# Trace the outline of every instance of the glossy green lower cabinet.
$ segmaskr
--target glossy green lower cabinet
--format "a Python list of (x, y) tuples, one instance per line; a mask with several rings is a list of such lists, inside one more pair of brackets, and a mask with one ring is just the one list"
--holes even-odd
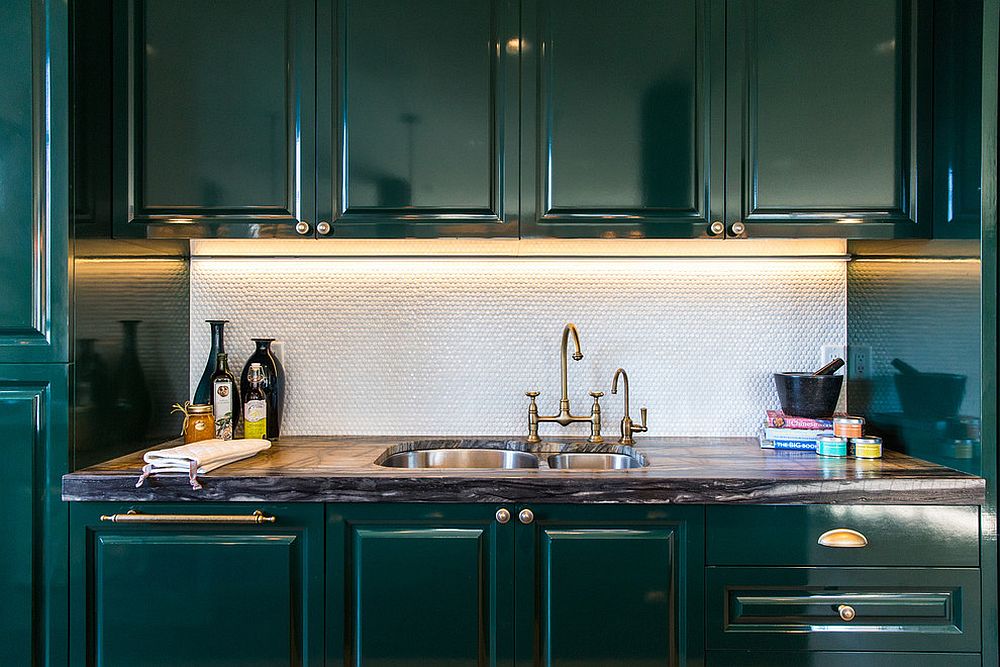
[(101, 516), (127, 512), (131, 507), (118, 504), (76, 504), (71, 509), (72, 543), (71, 639), (74, 665), (170, 667), (321, 665), (323, 661), (323, 507), (317, 504), (263, 506), (235, 504), (142, 505), (136, 508), (144, 514), (197, 516), (208, 514), (244, 517), (259, 509), (277, 521), (259, 525), (222, 522), (121, 524), (103, 520)]
[(516, 543), (516, 616), (517, 664), (583, 667), (618, 664), (632, 667), (700, 664), (703, 653), (703, 507), (592, 506), (539, 505), (526, 508), (534, 514), (530, 524), (518, 523)]
[(363, 505), (328, 505), (327, 521), (327, 665), (363, 665), (367, 667), (442, 665), (453, 667), (509, 663), (513, 642), (513, 525), (497, 523), (495, 505), (393, 505), (367, 504)]
[(809, 650), (937, 651), (974, 652), (980, 650), (980, 572), (974, 568), (818, 568), (814, 567), (758, 568), (708, 567), (706, 577), (708, 597), (708, 646), (714, 649)]
[(981, 657), (977, 654), (857, 652), (813, 652), (781, 651), (758, 652), (736, 651), (708, 651), (706, 663), (706, 667), (982, 667)]

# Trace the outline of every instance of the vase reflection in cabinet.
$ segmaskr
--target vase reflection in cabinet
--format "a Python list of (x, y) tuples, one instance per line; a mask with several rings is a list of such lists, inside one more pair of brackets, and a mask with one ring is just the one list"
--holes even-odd
[(279, 437), (285, 391), (285, 375), (283, 367), (271, 351), (271, 343), (276, 339), (266, 338), (253, 338), (256, 348), (254, 352), (247, 360), (241, 375), (240, 384), (241, 395), (246, 396), (250, 389), (249, 370), (252, 364), (260, 364), (263, 372), (263, 379), (261, 387), (266, 395), (268, 404), (267, 439), (272, 440)]
[(102, 426), (108, 423), (108, 417), (111, 412), (113, 396), (111, 375), (108, 366), (96, 350), (96, 338), (80, 338), (78, 342), (75, 370), (75, 381), (74, 424), (78, 453), (89, 452), (98, 447)]
[(211, 345), (205, 369), (197, 386), (192, 402), (196, 404), (212, 404), (212, 377), (216, 370), (217, 364), (217, 356), (221, 353), (225, 353), (224, 334), (224, 328), (228, 320), (205, 320), (211, 326)]
[(151, 398), (139, 357), (137, 340), (139, 320), (122, 320), (123, 336), (121, 354), (113, 379), (114, 393), (113, 410), (114, 408), (113, 422), (117, 429), (118, 441), (124, 443), (135, 443), (141, 441), (146, 432), (151, 414)]

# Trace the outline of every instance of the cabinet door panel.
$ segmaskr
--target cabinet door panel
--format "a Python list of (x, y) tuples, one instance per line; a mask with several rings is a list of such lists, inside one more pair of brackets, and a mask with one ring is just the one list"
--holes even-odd
[(471, 505), (450, 507), (383, 505), (372, 507), (330, 506), (328, 512), (327, 556), (328, 616), (328, 664), (397, 667), (408, 665), (487, 665), (503, 663), (513, 641), (510, 629), (513, 593), (511, 583), (512, 527), (499, 525), (494, 518), (496, 507)]
[(794, 0), (753, 0), (728, 4), (727, 220), (745, 222), (748, 235), (792, 236), (801, 235), (864, 237), (920, 234), (927, 231), (917, 225), (919, 209), (921, 225), (929, 225), (930, 184), (929, 113), (930, 106), (928, 16), (916, 0), (842, 0), (809, 4)]
[[(568, 506), (534, 506), (535, 520), (531, 525), (518, 525), (517, 632), (518, 665), (591, 665), (626, 664), (638, 667), (645, 665), (681, 665), (699, 661), (702, 654), (701, 611), (702, 552), (701, 509), (666, 510), (640, 508)], [(631, 638), (624, 642), (623, 631)]]
[(51, 364), (0, 364), (0, 451), (3, 461), (0, 471), (0, 503), (7, 520), (0, 570), (0, 623), (6, 630), (6, 639), (0, 646), (0, 665), (64, 664), (66, 655), (66, 506), (59, 497), (59, 480), (68, 470), (68, 366)]
[(0, 3), (0, 77), (0, 221), (0, 362), (68, 362), (68, 150), (66, 10), (63, 4), (15, 0)]
[(116, 108), (116, 232), (123, 235), (168, 236), (232, 235), (237, 236), (293, 235), (295, 221), (312, 218), (314, 210), (314, 88), (315, 84), (314, 3), (308, 0), (217, 0), (208, 4), (197, 0), (130, 0), (116, 5), (117, 80), (121, 99)]
[(729, 651), (708, 651), (705, 664), (709, 667), (983, 667), (980, 654), (856, 652)]
[(100, 514), (124, 512), (128, 507), (82, 504), (72, 507), (74, 551), (74, 627), (83, 631), (73, 644), (75, 664), (114, 665), (316, 665), (322, 662), (322, 507), (318, 505), (247, 507), (233, 504), (191, 507), (150, 506), (138, 508), (141, 513), (223, 514), (242, 515), (257, 509), (278, 518), (274, 525), (182, 524), (111, 524), (100, 521)]
[(498, 236), (516, 235), (517, 61), (516, 35), (518, 8), (515, 0), (433, 0), (417, 3), (401, 0), (339, 0), (320, 3), (319, 181), (321, 217), (333, 221), (335, 237), (382, 237), (460, 235)]
[(712, 86), (710, 76), (723, 77), (722, 3), (696, 0), (668, 3), (657, 0), (634, 0), (624, 4), (589, 0), (533, 0), (526, 2), (522, 43), (525, 76), (522, 95), (522, 235), (564, 236), (686, 237), (707, 235), (710, 218), (721, 213), (722, 152), (722, 85)]

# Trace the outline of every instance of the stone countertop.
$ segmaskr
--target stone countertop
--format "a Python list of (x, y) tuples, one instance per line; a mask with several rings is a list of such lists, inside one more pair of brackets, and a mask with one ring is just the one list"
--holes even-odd
[[(378, 466), (375, 462), (390, 448), (401, 451), (438, 446), (458, 446), (459, 437), (399, 437), (284, 436), (265, 452), (199, 476), (203, 489), (192, 490), (186, 475), (162, 475), (149, 478), (141, 488), (135, 488), (144, 452), (138, 452), (63, 476), (62, 497), (67, 501), (173, 502), (180, 501), (311, 502), (489, 502), (751, 504), (982, 504), (986, 480), (886, 449), (884, 459), (873, 460), (821, 458), (811, 452), (762, 450), (754, 438), (640, 437), (635, 448), (649, 464), (643, 468), (614, 471), (555, 470), (547, 468), (542, 455), (539, 469), (405, 469)], [(622, 451), (618, 445), (588, 445), (577, 439), (553, 438), (532, 447), (519, 438), (478, 436), (469, 439), (545, 454), (561, 451)]]

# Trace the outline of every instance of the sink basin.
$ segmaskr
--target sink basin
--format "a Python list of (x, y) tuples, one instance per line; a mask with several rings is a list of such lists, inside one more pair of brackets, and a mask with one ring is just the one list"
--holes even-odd
[(538, 458), (531, 453), (520, 451), (497, 449), (452, 448), (450, 449), (429, 449), (401, 452), (389, 456), (379, 464), (386, 467), (407, 468), (448, 468), (471, 469), (512, 469), (539, 468)]
[(562, 453), (549, 456), (547, 460), (549, 467), (555, 469), (602, 470), (616, 470), (638, 468), (643, 467), (643, 462), (638, 458), (624, 454), (606, 453), (591, 453)]

